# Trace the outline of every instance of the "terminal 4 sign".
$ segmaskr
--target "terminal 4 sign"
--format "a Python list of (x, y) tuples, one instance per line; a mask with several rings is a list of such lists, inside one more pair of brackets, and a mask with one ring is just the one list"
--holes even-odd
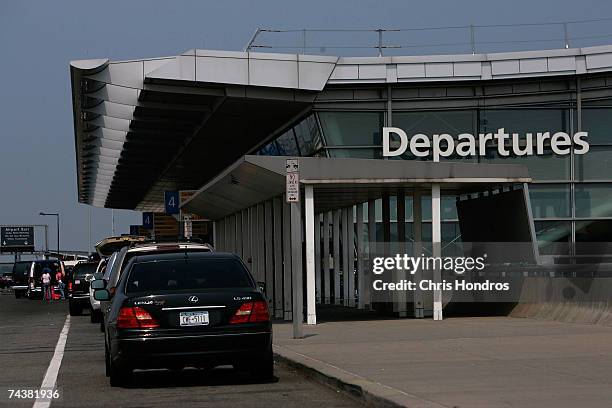
[(482, 133), (475, 135), (464, 133), (459, 134), (456, 138), (449, 134), (433, 134), (432, 138), (424, 134), (416, 134), (409, 138), (404, 130), (394, 127), (383, 127), (383, 157), (401, 156), (408, 150), (414, 157), (433, 157), (433, 161), (438, 162), (440, 157), (459, 156), (486, 156), (488, 144), (496, 143), (499, 156), (506, 157), (511, 155), (520, 156), (546, 155), (549, 146), (553, 153), (559, 155), (569, 155), (573, 146), (573, 154), (584, 154), (589, 151), (588, 132), (577, 132), (572, 136), (564, 131), (554, 132), (538, 132), (526, 133), (524, 137), (518, 133), (507, 133), (504, 128), (499, 128), (496, 132)]
[(1, 252), (34, 252), (34, 226), (2, 226), (0, 229), (0, 248)]

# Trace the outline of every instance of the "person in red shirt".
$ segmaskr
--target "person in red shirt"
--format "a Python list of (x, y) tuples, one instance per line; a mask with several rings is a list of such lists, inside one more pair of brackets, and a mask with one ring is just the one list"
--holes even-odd
[(65, 299), (65, 293), (64, 288), (65, 290), (65, 285), (63, 281), (63, 275), (61, 271), (62, 270), (58, 270), (55, 276), (55, 277), (57, 284), (58, 290), (60, 291), (61, 299)]

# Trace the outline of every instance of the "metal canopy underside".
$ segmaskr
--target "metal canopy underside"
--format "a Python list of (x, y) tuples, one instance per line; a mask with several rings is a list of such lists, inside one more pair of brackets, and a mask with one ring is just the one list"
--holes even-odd
[[(300, 183), (305, 184), (312, 184), (314, 188), (316, 213), (344, 207), (371, 199), (380, 198), (384, 192), (395, 192), (401, 187), (408, 191), (427, 188), (433, 183), (440, 183), (443, 192), (449, 194), (458, 194), (485, 190), (506, 184), (531, 182), (527, 169), (524, 165), (476, 164), (442, 162), (438, 163), (417, 161), (340, 158), (313, 158), (300, 158)], [(283, 193), (285, 189), (285, 161), (288, 157), (276, 156), (252, 156), (246, 155), (204, 186), (188, 201), (182, 206), (183, 210), (215, 220), (226, 216)]]

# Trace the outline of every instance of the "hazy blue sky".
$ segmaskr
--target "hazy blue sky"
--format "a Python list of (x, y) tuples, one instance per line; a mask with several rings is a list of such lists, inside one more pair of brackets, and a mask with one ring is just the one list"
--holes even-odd
[[(107, 57), (115, 60), (174, 55), (190, 48), (241, 49), (257, 26), (288, 28), (342, 28), (411, 27), (477, 24), (500, 24), (601, 18), (612, 17), (612, 1), (560, 0), (523, 0), (371, 1), (339, 0), (275, 1), (205, 1), (125, 1), (52, 1), (0, 0), (0, 208), (0, 223), (51, 223), (51, 247), (55, 246), (55, 226), (53, 218), (45, 219), (37, 215), (40, 210), (62, 213), (62, 247), (85, 250), (87, 246), (87, 206), (77, 204), (74, 143), (68, 64), (70, 60)], [(111, 224), (110, 209), (93, 209), (93, 241), (110, 234)], [(140, 213), (119, 210), (116, 214), (117, 232), (127, 232), (129, 224), (141, 222)], [(524, 35), (525, 28), (512, 28), (479, 36), (492, 40)], [(585, 24), (575, 29), (588, 34), (612, 34), (608, 24)], [(429, 42), (426, 32), (419, 37), (419, 42)], [(612, 36), (599, 42), (612, 42)], [(550, 30), (536, 35), (550, 35)]]

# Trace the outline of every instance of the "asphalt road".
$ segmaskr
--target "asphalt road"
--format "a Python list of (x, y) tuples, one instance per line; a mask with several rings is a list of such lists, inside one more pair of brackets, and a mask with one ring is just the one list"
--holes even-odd
[[(72, 317), (64, 354), (57, 380), (56, 388), (61, 396), (52, 403), (53, 407), (112, 406), (174, 406), (227, 407), (351, 407), (359, 404), (344, 394), (311, 380), (288, 366), (277, 363), (275, 367), (276, 380), (268, 383), (255, 382), (246, 374), (224, 367), (206, 371), (192, 369), (175, 372), (163, 370), (136, 372), (134, 384), (128, 388), (111, 388), (104, 372), (103, 336), (98, 327), (90, 323), (88, 314), (80, 317)], [(51, 304), (23, 299), (18, 300), (3, 291), (0, 295), (0, 406), (32, 406), (34, 399), (9, 399), (9, 389), (39, 389), (53, 355), (58, 338), (66, 319), (68, 305), (62, 300)]]

